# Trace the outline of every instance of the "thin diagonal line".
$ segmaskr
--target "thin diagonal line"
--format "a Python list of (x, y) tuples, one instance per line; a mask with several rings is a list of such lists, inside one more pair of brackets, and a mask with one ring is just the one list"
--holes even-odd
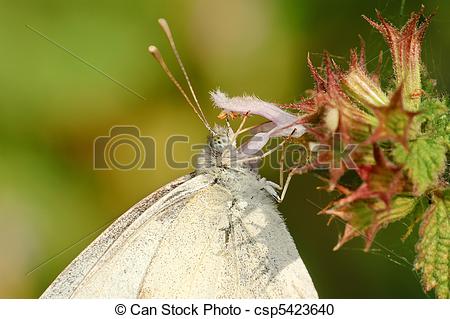
[(124, 84), (115, 79), (114, 78), (90, 63), (76, 54), (50, 38), (41, 32), (29, 25), (24, 26), (30, 30), (64, 51), (69, 54), (76, 59), (89, 67), (107, 78), (122, 88), (126, 90), (141, 99), (145, 101), (147, 99), (146, 98)]
[(47, 264), (63, 254), (74, 247), (81, 243), (81, 242), (102, 230), (107, 226), (112, 223), (115, 219), (114, 219), (107, 222), (95, 230), (89, 233), (74, 243), (67, 247), (62, 250), (55, 255), (48, 259), (42, 262), (38, 265), (28, 272), (27, 271), (26, 276), (28, 276), (43, 266)]
[[(406, 258), (399, 255), (393, 251), (387, 248), (387, 247), (380, 243), (375, 240), (372, 242), (381, 248), (392, 254), (401, 260), (402, 260), (414, 268), (414, 265), (409, 262)], [(320, 210), (322, 210), (322, 208), (318, 205), (314, 203), (314, 202), (307, 198), (305, 198), (310, 204), (314, 206)], [(368, 239), (368, 237), (363, 233), (359, 230), (355, 229), (362, 238)], [(338, 221), (345, 225), (345, 222), (339, 218), (337, 218)]]

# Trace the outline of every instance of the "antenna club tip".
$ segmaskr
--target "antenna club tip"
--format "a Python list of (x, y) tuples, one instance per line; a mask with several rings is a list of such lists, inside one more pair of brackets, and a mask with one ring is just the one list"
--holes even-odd
[(167, 20), (164, 18), (159, 18), (158, 21), (159, 24), (162, 25), (168, 25)]
[(151, 44), (148, 48), (148, 51), (152, 54), (154, 54), (160, 51), (158, 49), (156, 46), (152, 45)]

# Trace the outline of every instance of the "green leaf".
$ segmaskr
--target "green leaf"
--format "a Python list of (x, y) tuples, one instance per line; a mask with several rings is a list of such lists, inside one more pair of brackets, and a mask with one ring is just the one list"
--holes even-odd
[(450, 132), (450, 106), (446, 104), (449, 101), (442, 100), (435, 98), (424, 100), (421, 104), (420, 113), (415, 117), (414, 121), (417, 126), (421, 127), (422, 134), (429, 136), (440, 136), (448, 139)]
[(421, 271), (423, 288), (428, 291), (434, 288), (437, 298), (450, 298), (450, 282), (450, 188), (441, 193), (433, 195), (433, 202), (426, 213), (420, 229), (420, 239), (416, 247), (417, 253), (415, 268)]
[(418, 214), (423, 213), (424, 209), (423, 202), (423, 197), (419, 197), (405, 196), (399, 195), (394, 198), (391, 204), (391, 209), (385, 211), (377, 215), (377, 222), (382, 223), (390, 223), (402, 219), (411, 213)]
[(436, 98), (428, 98), (426, 99), (425, 99), (421, 102), (419, 114), (416, 116), (417, 120), (421, 122), (425, 120), (432, 121), (433, 121), (438, 117), (444, 114), (448, 111), (447, 101)]
[(418, 197), (416, 196), (411, 196), (399, 195), (394, 198), (391, 204), (391, 209), (377, 214), (377, 222), (382, 225), (386, 225), (399, 220), (403, 220), (408, 227), (406, 233), (401, 237), (402, 241), (405, 241), (413, 231), (414, 227), (419, 221), (428, 207), (428, 200), (426, 196), (422, 196)]
[(377, 232), (389, 224), (402, 219), (409, 215), (419, 216), (423, 214), (427, 206), (425, 201), (427, 201), (425, 196), (420, 197), (404, 195), (398, 195), (392, 201), (390, 208), (386, 209), (385, 203), (381, 200), (371, 199), (359, 200), (348, 204), (339, 208), (333, 208), (325, 211), (325, 214), (337, 216), (346, 222), (344, 234), (340, 239), (334, 250), (338, 249), (348, 241), (355, 237), (363, 236), (366, 243), (366, 249), (369, 249)]
[[(416, 224), (420, 222), (424, 214), (427, 210), (429, 206), (429, 201), (428, 196), (424, 195), (419, 197), (407, 197), (410, 201), (409, 203), (405, 201), (405, 205), (399, 205), (404, 199), (398, 202), (398, 205), (394, 200), (393, 211), (397, 204), (397, 206), (400, 206), (396, 209), (400, 210), (410, 209), (407, 214), (403, 214), (404, 219), (402, 220), (407, 227), (406, 232), (402, 235), (401, 240), (405, 241), (412, 233)], [(398, 198), (403, 198), (402, 196)], [(410, 200), (413, 198), (413, 201)]]
[(443, 138), (430, 138), (422, 137), (409, 142), (409, 153), (400, 145), (396, 147), (393, 153), (394, 159), (397, 163), (403, 164), (406, 171), (414, 186), (416, 193), (422, 194), (433, 185), (437, 183), (439, 175), (444, 171), (446, 164), (446, 155), (447, 149), (446, 144)]

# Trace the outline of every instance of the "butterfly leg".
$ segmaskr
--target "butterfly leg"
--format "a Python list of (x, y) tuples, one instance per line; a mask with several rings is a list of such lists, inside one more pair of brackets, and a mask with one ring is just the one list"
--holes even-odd
[(236, 142), (237, 137), (243, 132), (243, 126), (244, 126), (247, 119), (248, 119), (249, 113), (248, 111), (247, 113), (245, 113), (241, 122), (238, 128), (234, 134), (233, 135), (230, 142), (232, 145), (235, 141)]
[(284, 182), (284, 170), (285, 152), (284, 145), (282, 146), (281, 155), (279, 161), (280, 168), (279, 169), (279, 183), (280, 188), (283, 188)]
[(285, 196), (291, 180), (293, 176), (294, 174), (295, 176), (295, 169), (290, 171), (287, 177), (284, 185), (283, 188), (280, 198), (280, 202), (282, 202)]

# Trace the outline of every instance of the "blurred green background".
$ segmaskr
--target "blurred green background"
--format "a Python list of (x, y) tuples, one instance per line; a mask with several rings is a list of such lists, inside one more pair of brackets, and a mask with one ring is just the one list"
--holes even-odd
[[(210, 106), (208, 91), (218, 87), (234, 96), (250, 92), (266, 100), (287, 103), (298, 99), (313, 85), (305, 63), (308, 50), (317, 64), (325, 48), (338, 57), (348, 57), (348, 49), (358, 45), (358, 33), (367, 41), (369, 59), (385, 46), (380, 36), (361, 18), (361, 13), (373, 17), (375, 7), (396, 25), (405, 22), (410, 11), (424, 3), (429, 11), (438, 10), (427, 34), (423, 50), (424, 62), (442, 90), (448, 91), (450, 80), (450, 1), (403, 1), (376, 1), (264, 1), (260, 0), (198, 1), (41, 1), (1, 1), (0, 106), (0, 298), (37, 298), (55, 277), (99, 232), (88, 236), (119, 215), (151, 191), (192, 170), (173, 170), (165, 163), (162, 143), (172, 134), (189, 134), (192, 143), (203, 143), (207, 132), (147, 52), (148, 44), (157, 44), (174, 70), (175, 63), (156, 20), (164, 16), (171, 25), (180, 52), (209, 119), (214, 122), (217, 111)], [(343, 226), (338, 221), (326, 226), (327, 218), (315, 214), (333, 195), (314, 189), (321, 184), (313, 175), (295, 178), (286, 200), (280, 207), (321, 297), (330, 298), (427, 298), (412, 267), (415, 235), (403, 244), (399, 238), (407, 228), (400, 222), (380, 233), (373, 251), (364, 254), (362, 240), (356, 239), (338, 252), (331, 251)], [(138, 125), (143, 135), (153, 136), (157, 143), (157, 170), (105, 171), (92, 170), (93, 142), (97, 136), (107, 135), (110, 127), (121, 124)], [(175, 153), (177, 160), (188, 160), (191, 155), (189, 146), (180, 144)], [(277, 182), (278, 172), (265, 168), (261, 174)], [(125, 161), (129, 155), (125, 149), (118, 154)], [(144, 100), (127, 90), (125, 86), (138, 93)]]

